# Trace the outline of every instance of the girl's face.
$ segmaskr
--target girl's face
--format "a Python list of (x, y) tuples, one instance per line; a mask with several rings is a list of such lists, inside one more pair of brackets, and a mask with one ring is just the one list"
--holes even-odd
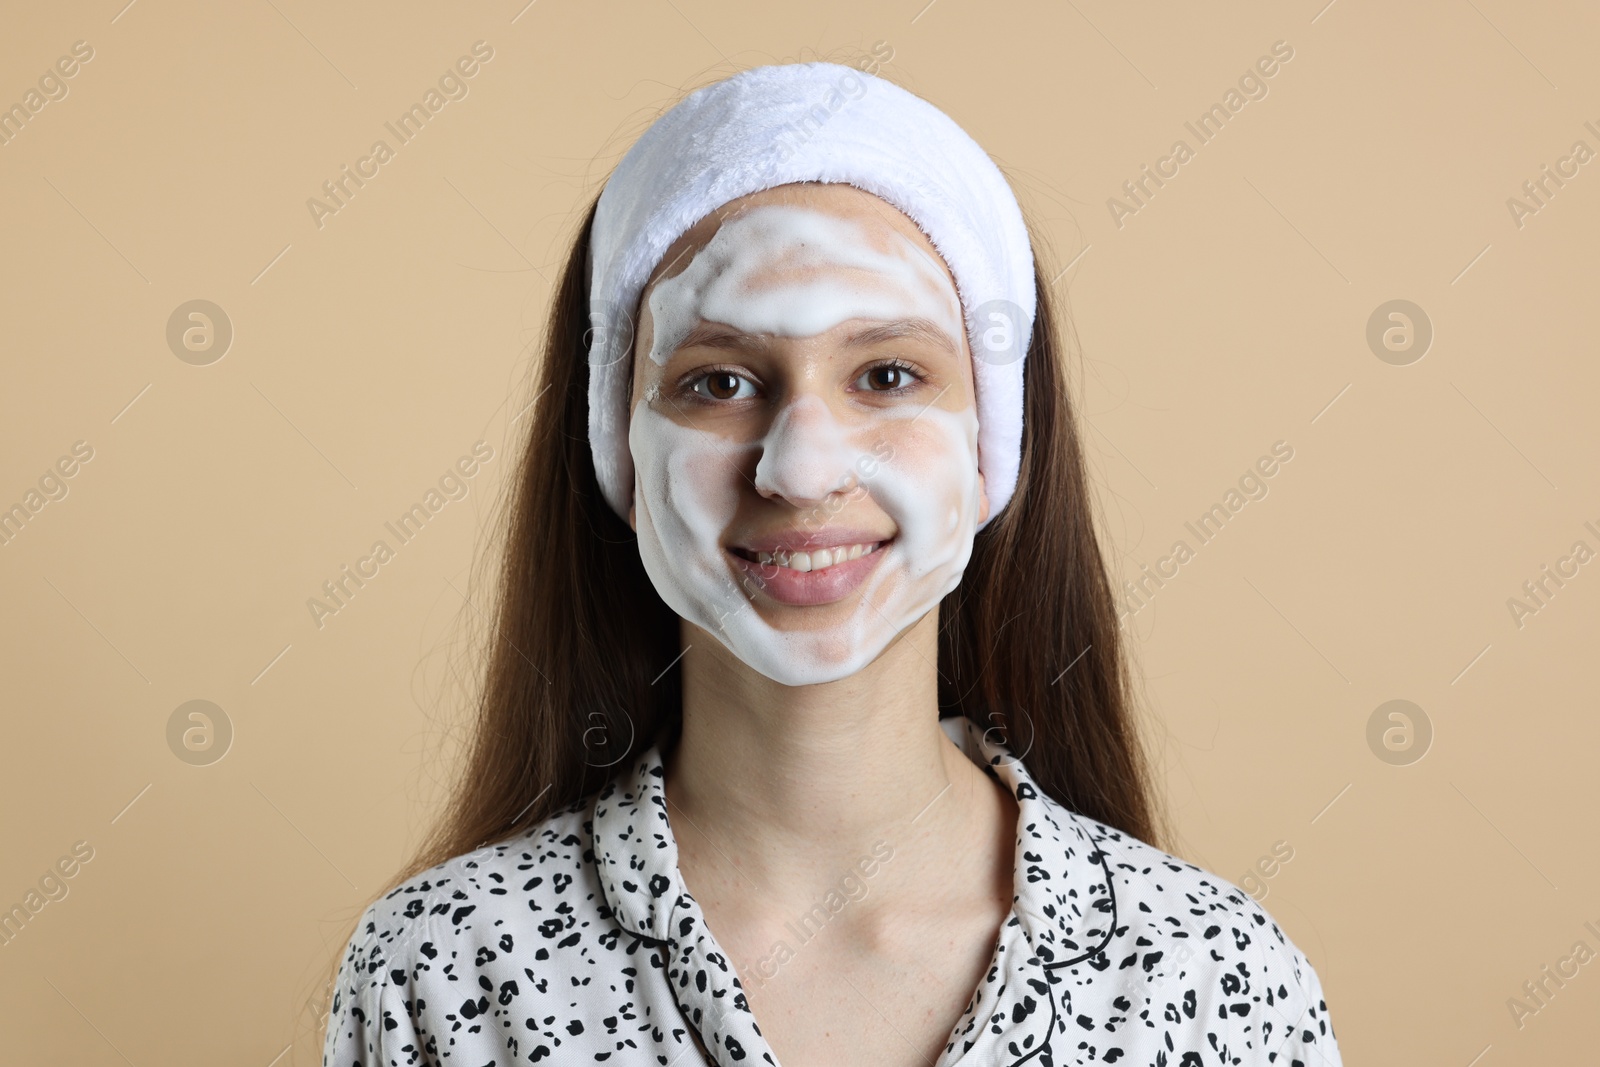
[(755, 671), (789, 686), (846, 678), (870, 662), (957, 586), (988, 508), (978, 464), (972, 365), (957, 292), (945, 263), (913, 222), (885, 201), (849, 185), (805, 183), (767, 190), (732, 201), (692, 228), (668, 251), (642, 295), (634, 355), (629, 441), (636, 474), (630, 522), (638, 534), (643, 565), (660, 595), (680, 616), (713, 634)]

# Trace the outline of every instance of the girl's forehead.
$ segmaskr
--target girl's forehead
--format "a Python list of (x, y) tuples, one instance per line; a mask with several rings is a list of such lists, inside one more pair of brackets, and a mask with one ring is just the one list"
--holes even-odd
[(811, 337), (836, 331), (848, 321), (859, 319), (889, 324), (919, 322), (946, 337), (944, 348), (965, 352), (961, 300), (948, 267), (909, 218), (879, 198), (848, 185), (810, 183), (767, 191), (727, 203), (695, 226), (676, 245), (641, 296), (634, 353), (648, 353), (649, 360), (634, 360), (635, 379), (647, 363), (665, 364), (690, 335), (714, 322), (762, 336)]
[(880, 197), (848, 183), (799, 182), (763, 190), (728, 201), (691, 226), (662, 256), (641, 294), (641, 312), (646, 308), (651, 291), (660, 283), (682, 272), (700, 251), (727, 225), (744, 217), (760, 206), (782, 205), (814, 212), (852, 225), (861, 238), (882, 251), (907, 244), (933, 261), (954, 288), (954, 276), (928, 237), (910, 217)]

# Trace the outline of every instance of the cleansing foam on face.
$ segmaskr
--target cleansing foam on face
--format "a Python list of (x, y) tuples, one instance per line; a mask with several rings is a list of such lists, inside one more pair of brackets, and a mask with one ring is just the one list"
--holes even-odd
[[(784, 685), (814, 684), (846, 677), (869, 663), (958, 584), (971, 553), (981, 503), (975, 408), (954, 412), (925, 401), (878, 405), (865, 412), (838, 412), (813, 392), (784, 397), (761, 432), (734, 436), (698, 425), (652, 381), (632, 410), (628, 439), (635, 466), (636, 525), (643, 564), (660, 595), (679, 615), (714, 634), (747, 665)], [(811, 338), (854, 318), (879, 323), (925, 318), (946, 333), (957, 351), (966, 352), (959, 299), (948, 276), (928, 253), (892, 229), (887, 239), (862, 224), (807, 207), (767, 203), (727, 220), (680, 274), (658, 283), (648, 299), (654, 329), (647, 373), (658, 375), (684, 337), (700, 322), (722, 322), (745, 333)], [(830, 531), (871, 516), (874, 529), (894, 531), (883, 544), (839, 546), (839, 551), (767, 551), (754, 561), (733, 552), (741, 506), (757, 495), (782, 498), (795, 507), (784, 526), (831, 544)]]

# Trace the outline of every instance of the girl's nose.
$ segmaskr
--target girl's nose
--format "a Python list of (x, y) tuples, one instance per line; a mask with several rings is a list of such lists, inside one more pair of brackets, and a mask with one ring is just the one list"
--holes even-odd
[(834, 493), (850, 490), (856, 482), (854, 452), (847, 440), (846, 428), (840, 425), (825, 402), (814, 395), (803, 395), (783, 405), (760, 444), (760, 458), (756, 468), (754, 486), (765, 497), (780, 497), (797, 506), (809, 506), (821, 503)]

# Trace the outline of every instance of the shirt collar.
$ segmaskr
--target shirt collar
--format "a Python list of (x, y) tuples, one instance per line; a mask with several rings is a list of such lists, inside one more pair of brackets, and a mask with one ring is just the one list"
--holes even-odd
[[(986, 730), (964, 717), (941, 719), (941, 726), (966, 755), (1011, 791), (1018, 805), (1011, 914), (1001, 926), (989, 973), (1002, 979), (982, 983), (957, 1026), (937, 1067), (974, 1063), (1016, 1065), (1037, 1061), (1047, 1042), (1064, 1028), (1058, 1023), (1071, 1005), (1070, 994), (1056, 995), (1069, 969), (1081, 962), (1099, 970), (1109, 965), (1101, 952), (1112, 938), (1117, 920), (1115, 889), (1105, 851), (1098, 846), (1091, 823), (1041, 790), (1020, 758), (996, 738), (997, 730)], [(1056, 1058), (1065, 1060), (1064, 1050), (1056, 1049)]]
[(985, 768), (1013, 793), (1019, 806), (1013, 909), (1023, 921), (1042, 963), (1049, 968), (1067, 967), (1096, 955), (1110, 940), (1116, 920), (1116, 898), (1106, 854), (1088, 821), (1040, 789), (1021, 759), (993, 737), (998, 731), (983, 729), (964, 717), (941, 719), (941, 724), (969, 758)]
[(678, 865), (678, 849), (667, 819), (662, 758), (657, 744), (642, 754), (631, 769), (618, 774), (599, 792), (592, 807), (594, 856), (608, 905), (620, 927), (629, 932), (651, 940), (666, 941), (672, 939), (667, 921), (677, 897), (685, 891)]
[[(982, 984), (955, 1031), (945, 1061), (953, 1063), (975, 1045), (992, 1046), (1008, 1063), (1030, 1057), (1046, 1041), (1056, 1022), (1055, 971), (1094, 959), (1111, 939), (1118, 918), (1115, 885), (1094, 824), (1041, 791), (1019, 757), (988, 731), (963, 716), (941, 719), (941, 726), (966, 755), (1013, 793), (1018, 805), (1013, 911), (1001, 927), (994, 960), (1005, 980)], [(709, 950), (704, 920), (679, 871), (677, 846), (667, 818), (662, 757), (658, 745), (649, 749), (599, 791), (592, 808), (594, 857), (608, 906), (619, 927), (641, 938), (670, 946), (669, 958), (685, 966), (693, 953)], [(716, 985), (742, 1006), (743, 994), (720, 956), (713, 958), (726, 979)]]

